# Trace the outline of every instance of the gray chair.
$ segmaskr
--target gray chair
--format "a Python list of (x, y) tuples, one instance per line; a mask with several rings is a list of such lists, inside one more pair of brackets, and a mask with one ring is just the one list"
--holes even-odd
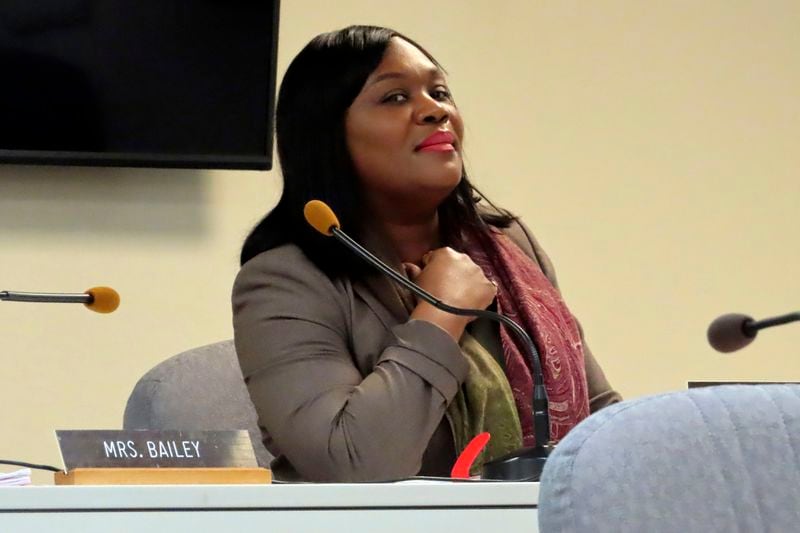
[(749, 532), (758, 531), (779, 532), (800, 531), (800, 386), (786, 385), (752, 386), (739, 385), (702, 388), (627, 401), (602, 410), (577, 425), (559, 444), (547, 462), (541, 480), (539, 502), (539, 525), (542, 533), (569, 532)]
[(257, 423), (257, 416), (245, 385), (232, 340), (227, 340), (180, 353), (162, 362), (147, 372), (136, 384), (128, 400), (122, 425), (126, 429), (225, 430), (249, 430), (258, 464), (267, 468), (272, 457), (263, 445)]

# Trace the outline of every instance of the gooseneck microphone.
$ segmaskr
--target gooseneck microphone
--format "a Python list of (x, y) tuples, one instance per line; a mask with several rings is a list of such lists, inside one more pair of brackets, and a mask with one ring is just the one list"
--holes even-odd
[(520, 338), (528, 349), (529, 358), (533, 372), (533, 398), (532, 403), (534, 432), (536, 445), (516, 451), (484, 464), (482, 478), (513, 481), (537, 481), (551, 449), (548, 403), (539, 353), (529, 335), (515, 322), (503, 315), (483, 309), (468, 309), (451, 306), (443, 302), (393, 269), (342, 231), (338, 219), (328, 205), (318, 200), (311, 200), (304, 206), (304, 215), (307, 222), (315, 229), (324, 235), (333, 237), (362, 259), (376, 268), (397, 283), (403, 286), (428, 303), (441, 310), (459, 316), (472, 316), (490, 319), (504, 324)]
[(85, 305), (88, 309), (100, 313), (110, 313), (114, 311), (118, 308), (120, 301), (119, 295), (114, 289), (107, 287), (95, 287), (89, 289), (83, 293), (44, 293), (9, 291), (0, 291), (0, 301), (32, 302), (37, 303), (80, 303)]
[(722, 353), (729, 353), (740, 349), (751, 343), (755, 338), (759, 330), (800, 320), (800, 312), (794, 312), (788, 314), (756, 321), (751, 317), (743, 314), (733, 313), (720, 316), (711, 323), (707, 332), (708, 341), (713, 348)]

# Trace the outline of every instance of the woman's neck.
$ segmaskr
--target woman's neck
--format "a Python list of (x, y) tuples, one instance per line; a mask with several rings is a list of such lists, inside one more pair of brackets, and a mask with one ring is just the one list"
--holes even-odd
[(389, 241), (402, 262), (421, 264), (422, 256), (428, 252), (441, 246), (438, 215), (434, 213), (430, 218), (419, 220), (381, 220), (382, 231)]

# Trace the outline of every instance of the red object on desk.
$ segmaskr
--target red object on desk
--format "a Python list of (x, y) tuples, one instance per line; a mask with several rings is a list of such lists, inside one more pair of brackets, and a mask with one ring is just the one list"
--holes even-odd
[(483, 432), (474, 437), (467, 445), (457, 459), (451, 471), (451, 478), (466, 479), (470, 477), (469, 471), (475, 460), (487, 444), (491, 437), (489, 432)]

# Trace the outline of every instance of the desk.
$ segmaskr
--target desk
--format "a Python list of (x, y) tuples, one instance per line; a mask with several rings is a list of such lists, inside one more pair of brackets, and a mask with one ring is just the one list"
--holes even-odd
[(187, 531), (207, 532), (246, 531), (282, 532), (288, 531), (394, 532), (398, 531), (473, 532), (488, 533), (524, 531), (528, 533), (538, 531), (537, 519), (538, 483), (479, 483), (425, 484), (412, 482), (397, 484), (307, 484), (248, 486), (195, 485), (191, 486), (37, 486), (0, 488), (0, 531), (19, 533), (50, 531), (83, 533), (143, 531), (147, 533)]

